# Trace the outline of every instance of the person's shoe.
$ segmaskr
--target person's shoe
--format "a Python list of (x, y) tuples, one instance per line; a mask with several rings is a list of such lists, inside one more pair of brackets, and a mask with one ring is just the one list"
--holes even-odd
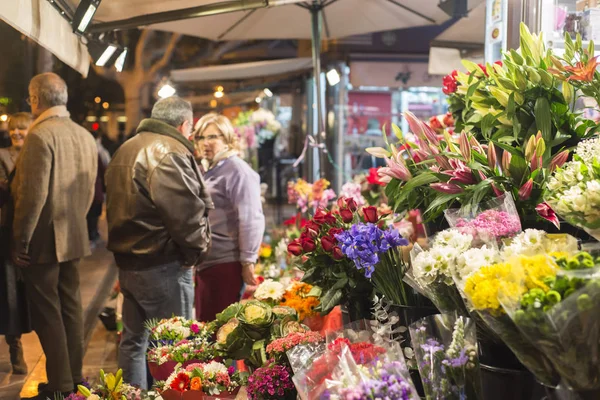
[(28, 371), (27, 364), (25, 363), (22, 344), (20, 339), (16, 339), (9, 345), (10, 361), (11, 361), (13, 374), (25, 375)]

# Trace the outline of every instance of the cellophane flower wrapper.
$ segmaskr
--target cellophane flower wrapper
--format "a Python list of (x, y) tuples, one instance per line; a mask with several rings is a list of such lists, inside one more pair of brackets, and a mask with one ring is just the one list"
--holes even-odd
[(561, 385), (577, 393), (588, 393), (587, 398), (593, 393), (592, 398), (600, 398), (600, 309), (600, 252), (597, 247), (592, 251), (582, 251), (577, 253), (546, 255), (546, 261), (548, 268), (544, 276), (533, 282), (526, 274), (520, 273), (522, 263), (513, 258), (510, 262), (516, 272), (513, 276), (514, 280), (505, 282), (499, 293), (499, 299), (505, 311), (519, 329), (553, 364), (561, 379)]
[(439, 314), (424, 318), (414, 323), (409, 327), (420, 374), (427, 400), (482, 399), (482, 394), (475, 323), (468, 318), (454, 314)]
[[(300, 349), (305, 346), (298, 346), (287, 353), (294, 372), (293, 381), (299, 395), (302, 400), (310, 400), (319, 399), (326, 388), (326, 380), (331, 379), (334, 371), (337, 368), (340, 361), (340, 353), (331, 351), (325, 347), (321, 351), (313, 353), (309, 355), (310, 352), (301, 353)], [(342, 351), (349, 351), (347, 346)], [(295, 356), (301, 356), (300, 360), (296, 359)]]
[(557, 372), (547, 356), (541, 354), (535, 346), (518, 328), (512, 320), (504, 311), (498, 300), (498, 293), (501, 283), (506, 280), (512, 268), (503, 263), (497, 263), (489, 266), (484, 266), (464, 279), (456, 279), (456, 283), (474, 320), (476, 320), (481, 333), (480, 340), (484, 338), (489, 341), (496, 342), (500, 340), (512, 351), (517, 358), (529, 371), (533, 373), (538, 381), (548, 386), (555, 386), (559, 380)]
[(505, 194), (486, 202), (473, 205), (467, 204), (458, 209), (448, 209), (444, 211), (445, 217), (451, 227), (472, 235), (474, 239), (474, 243), (479, 245), (512, 237), (518, 234), (522, 229), (519, 215), (516, 208), (512, 195), (506, 192)]
[[(439, 248), (436, 244), (435, 238), (430, 242), (429, 249), (423, 249), (419, 244), (415, 244), (410, 252), (411, 262), (411, 268), (405, 275), (404, 281), (414, 288), (414, 290), (426, 296), (436, 307), (441, 312), (457, 312), (463, 315), (467, 315), (467, 310), (460, 294), (452, 278), (456, 264), (456, 258), (461, 250), (465, 250), (469, 248), (467, 244), (464, 248), (456, 248), (452, 247), (444, 248)], [(434, 269), (443, 264), (444, 270), (434, 271), (428, 269), (430, 268)]]
[(581, 141), (576, 148), (573, 160), (556, 169), (548, 181), (546, 188), (545, 200), (559, 216), (571, 224), (584, 228), (596, 239), (600, 238), (600, 192), (600, 138), (595, 138)]
[(320, 399), (329, 400), (345, 400), (366, 398), (408, 400), (419, 400), (418, 395), (403, 362), (398, 360), (397, 357), (403, 358), (398, 345), (397, 350), (387, 353), (378, 359), (366, 364), (358, 364), (355, 359), (349, 351), (345, 351), (341, 354), (340, 359), (330, 378), (325, 381), (325, 390), (320, 394)]

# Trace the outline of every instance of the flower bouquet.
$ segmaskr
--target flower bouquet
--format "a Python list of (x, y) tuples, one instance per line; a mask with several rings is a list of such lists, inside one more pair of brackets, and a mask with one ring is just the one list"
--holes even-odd
[(386, 200), (383, 191), (383, 187), (386, 185), (379, 179), (378, 168), (370, 168), (367, 174), (358, 174), (353, 177), (353, 182), (354, 182), (360, 185), (360, 193), (368, 205), (377, 206)]
[[(154, 391), (145, 391), (123, 382), (122, 375), (122, 370), (119, 369), (116, 374), (109, 373), (107, 374), (102, 370), (100, 370), (100, 379), (98, 384), (94, 386), (85, 383), (77, 386), (77, 392), (73, 393), (64, 399), (65, 400), (152, 400), (160, 400), (160, 395)], [(57, 396), (62, 400), (63, 396)]]
[(275, 119), (275, 115), (271, 111), (261, 108), (252, 113), (249, 118), (249, 122), (254, 125), (257, 132), (257, 137), (259, 146), (263, 144), (267, 141), (275, 139), (281, 129), (281, 123)]
[(411, 251), (411, 269), (405, 279), (419, 291), (429, 298), (441, 312), (457, 312), (462, 315), (468, 314), (461, 296), (453, 281), (455, 275), (463, 276), (464, 270), (458, 269), (457, 257), (470, 249), (473, 238), (472, 234), (462, 233), (456, 229), (448, 229), (437, 234), (428, 250), (423, 250), (417, 243)]
[(208, 363), (199, 363), (191, 364), (185, 367), (179, 365), (166, 381), (157, 383), (157, 386), (164, 400), (172, 400), (187, 399), (191, 400), (200, 399), (207, 396), (219, 396), (219, 398), (234, 398), (240, 387), (246, 383), (246, 374), (236, 372), (232, 366), (228, 367), (220, 362), (213, 361)]
[(321, 289), (304, 282), (292, 282), (285, 292), (281, 300), (281, 305), (293, 308), (297, 312), (299, 320), (310, 326), (314, 322), (314, 319), (319, 317), (316, 310), (320, 303), (319, 298), (321, 294)]
[(583, 228), (598, 240), (600, 236), (600, 138), (593, 138), (579, 143), (575, 151), (573, 160), (556, 169), (547, 184), (546, 202), (563, 218), (568, 222)]
[(457, 228), (460, 232), (472, 235), (475, 243), (485, 243), (493, 241), (500, 241), (503, 239), (512, 237), (521, 232), (521, 224), (512, 195), (505, 193), (494, 199), (488, 201), (480, 205), (471, 206), (470, 204), (465, 205), (459, 209), (449, 209), (444, 211), (445, 215), (450, 227)]
[(320, 208), (326, 208), (329, 204), (336, 196), (335, 192), (329, 188), (330, 182), (324, 179), (320, 179), (311, 184), (302, 179), (299, 179), (294, 182), (288, 182), (287, 190), (288, 198), (288, 203), (295, 204), (302, 213), (306, 213), (309, 209), (316, 210)]
[(284, 337), (273, 340), (266, 348), (266, 351), (268, 358), (274, 360), (278, 363), (283, 363), (290, 364), (286, 354), (286, 353), (297, 346), (307, 346), (318, 345), (324, 342), (325, 338), (318, 332), (309, 331), (307, 332), (293, 332)]
[(585, 251), (575, 253), (538, 256), (544, 257), (547, 267), (536, 277), (535, 285), (523, 270), (523, 261), (513, 258), (508, 262), (513, 268), (512, 280), (504, 283), (499, 292), (499, 299), (503, 307), (523, 334), (544, 354), (549, 358), (561, 378), (561, 386), (573, 391), (583, 399), (600, 398), (600, 352), (600, 325), (597, 317), (600, 312), (600, 258)]
[(182, 317), (174, 317), (167, 319), (146, 321), (145, 325), (149, 332), (149, 339), (150, 347), (155, 347), (160, 345), (171, 344), (187, 339), (202, 338), (209, 339), (214, 332), (214, 327), (210, 324), (193, 320), (188, 320)]
[(186, 339), (171, 345), (160, 346), (148, 349), (147, 358), (150, 371), (153, 377), (158, 380), (165, 380), (172, 372), (177, 364), (181, 364), (185, 366), (192, 363), (203, 362), (211, 360), (215, 357), (214, 343), (204, 338), (195, 338), (191, 340)]
[(446, 314), (431, 316), (418, 321), (410, 326), (410, 333), (416, 356), (419, 370), (425, 391), (426, 399), (436, 400), (467, 399), (483, 399), (482, 395), (475, 327), (474, 322), (468, 318)]
[(252, 375), (248, 378), (248, 398), (251, 400), (294, 400), (298, 396), (292, 380), (292, 372), (288, 366), (278, 364), (271, 360), (266, 365), (255, 370)]

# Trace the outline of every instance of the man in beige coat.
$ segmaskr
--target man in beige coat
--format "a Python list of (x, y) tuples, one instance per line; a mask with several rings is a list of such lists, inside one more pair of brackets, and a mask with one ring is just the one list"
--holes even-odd
[(66, 108), (67, 100), (67, 85), (57, 74), (45, 73), (34, 77), (30, 82), (29, 91), (32, 113), (36, 119), (30, 129), (16, 165), (16, 173), (11, 189), (15, 204), (13, 227), (13, 262), (23, 269), (34, 327), (46, 356), (46, 371), (49, 382), (41, 387), (39, 399), (53, 398), (57, 392), (70, 393), (82, 379), (83, 335), (82, 311), (79, 287), (78, 263), (81, 258), (90, 254), (87, 230), (86, 215), (91, 205), (96, 177), (98, 155), (95, 141), (90, 133), (72, 121)]

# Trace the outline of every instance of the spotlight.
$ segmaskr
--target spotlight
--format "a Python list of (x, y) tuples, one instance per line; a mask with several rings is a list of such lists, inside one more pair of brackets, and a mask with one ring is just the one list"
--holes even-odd
[(212, 108), (216, 108), (218, 104), (216, 99), (211, 99), (209, 103), (210, 107)]
[(223, 86), (217, 86), (216, 88), (216, 92), (223, 92), (224, 90)]
[(102, 0), (82, 0), (79, 4), (73, 17), (72, 25), (73, 29), (73, 32), (80, 34), (84, 34), (86, 30), (93, 18)]
[(331, 85), (329, 86), (334, 86), (338, 84), (340, 81), (340, 76), (337, 70), (336, 69), (332, 69), (328, 71), (326, 75), (328, 82)]
[(162, 86), (158, 92), (158, 96), (161, 98), (166, 98), (172, 96), (176, 93), (176, 89), (174, 88), (169, 84), (166, 84)]
[(262, 98), (260, 97), (256, 97), (255, 102), (260, 104), (262, 100)]
[(468, 11), (467, 0), (440, 0), (438, 7), (444, 11), (448, 15), (451, 17), (455, 17), (459, 18), (468, 16)]
[(0, 121), (5, 122), (8, 120), (8, 115), (4, 114), (0, 116)]
[(264, 94), (268, 97), (272, 97), (273, 95), (272, 91), (270, 89), (266, 88), (265, 88), (263, 92), (264, 92)]
[(98, 40), (90, 40), (88, 43), (88, 49), (91, 56), (97, 66), (104, 67), (109, 67), (114, 64), (122, 53), (126, 50), (118, 45), (118, 44), (102, 42)]
[(109, 108), (109, 104), (108, 102), (104, 102), (102, 105), (102, 106), (104, 109), (108, 109)]
[(218, 99), (223, 97), (224, 96), (224, 92), (222, 91), (217, 91), (214, 93), (214, 97)]
[(124, 65), (126, 58), (128, 50), (126, 47), (116, 60), (115, 63), (115, 67), (118, 72), (122, 72), (124, 67)]
[(94, 101), (98, 104), (101, 103), (101, 97), (95, 97)]

